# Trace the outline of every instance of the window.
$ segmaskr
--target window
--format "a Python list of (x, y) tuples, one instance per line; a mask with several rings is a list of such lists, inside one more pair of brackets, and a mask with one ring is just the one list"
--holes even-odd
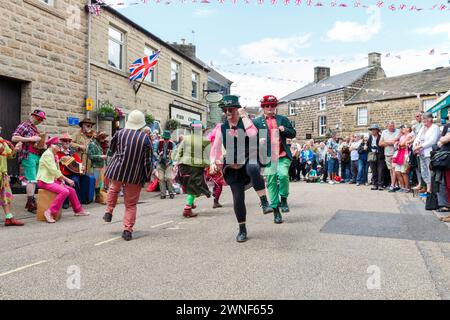
[(323, 98), (322, 96), (319, 100), (319, 110), (326, 110), (326, 104), (327, 100), (325, 95)]
[(108, 64), (113, 67), (122, 70), (123, 66), (123, 46), (124, 34), (116, 29), (110, 26), (109, 30), (109, 34), (108, 55)]
[(294, 102), (288, 104), (288, 114), (289, 116), (293, 116), (296, 115), (296, 103)]
[[(156, 83), (156, 77), (158, 69), (158, 65), (156, 65), (149, 73), (144, 81), (152, 83)], [(150, 56), (154, 54), (157, 50), (155, 49), (153, 49), (147, 46), (145, 46), (144, 49), (144, 55), (146, 56)]]
[(199, 74), (195, 72), (192, 72), (192, 98), (197, 99), (198, 99), (198, 90)]
[(326, 132), (326, 116), (319, 116), (319, 136), (325, 136)]
[(177, 62), (172, 60), (171, 65), (171, 89), (175, 91), (180, 91), (180, 84), (179, 86), (180, 78), (180, 63)]
[(361, 108), (357, 108), (357, 124), (358, 126), (367, 125), (368, 123), (368, 111), (367, 107), (359, 107)]
[(437, 100), (438, 99), (426, 99), (428, 100), (423, 100), (422, 103), (424, 112), (427, 112), (430, 108), (434, 106)]

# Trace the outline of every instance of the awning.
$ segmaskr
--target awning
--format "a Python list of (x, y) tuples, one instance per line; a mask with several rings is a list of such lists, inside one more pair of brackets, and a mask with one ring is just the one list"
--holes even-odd
[(435, 113), (445, 108), (446, 108), (450, 107), (450, 91), (448, 91), (445, 95), (441, 97), (437, 100), (436, 104), (429, 109), (428, 112)]

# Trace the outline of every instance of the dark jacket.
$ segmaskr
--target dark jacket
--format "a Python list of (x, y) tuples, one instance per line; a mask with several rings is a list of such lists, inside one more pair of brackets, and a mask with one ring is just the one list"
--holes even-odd
[[(280, 131), (280, 136), (281, 144), (284, 149), (288, 157), (291, 161), (293, 158), (290, 149), (286, 142), (286, 139), (289, 138), (291, 139), (296, 137), (296, 132), (288, 118), (280, 115), (275, 115), (276, 120), (278, 128), (279, 127), (284, 125), (285, 131), (283, 132)], [(263, 129), (268, 130), (268, 126), (264, 115), (253, 120), (254, 125), (258, 128), (258, 144), (260, 138), (266, 138), (267, 157), (270, 159), (271, 155), (271, 147), (270, 136), (267, 131), (267, 137), (260, 135), (260, 131)]]
[(146, 182), (150, 181), (151, 173), (151, 162), (152, 146), (149, 137), (143, 132), (135, 130), (126, 129), (122, 129), (113, 136), (110, 146), (110, 152), (113, 156), (107, 168), (105, 175), (109, 179), (131, 184), (138, 184), (142, 185)]
[[(384, 149), (384, 148), (379, 146), (380, 138), (381, 140), (381, 135), (378, 135), (378, 137), (376, 142), (377, 150), (376, 148), (377, 157), (377, 161), (385, 160)], [(373, 136), (370, 133), (368, 141), (369, 151), (370, 152), (371, 152)]]

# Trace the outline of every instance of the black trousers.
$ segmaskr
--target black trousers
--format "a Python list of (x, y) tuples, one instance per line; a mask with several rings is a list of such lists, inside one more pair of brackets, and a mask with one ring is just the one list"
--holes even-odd
[[(233, 204), (234, 210), (238, 223), (242, 223), (246, 222), (246, 215), (245, 194), (246, 180), (243, 176), (242, 179), (235, 179), (229, 184), (233, 195)], [(245, 172), (250, 179), (252, 184), (255, 191), (259, 191), (265, 189), (265, 183), (263, 178), (260, 172), (260, 166), (256, 164), (246, 164), (244, 168), (238, 170), (245, 170)]]
[(378, 160), (375, 162), (370, 162), (370, 166), (372, 173), (372, 184), (375, 186), (379, 187), (383, 187), (383, 186), (385, 182), (385, 166), (386, 168), (385, 160)]

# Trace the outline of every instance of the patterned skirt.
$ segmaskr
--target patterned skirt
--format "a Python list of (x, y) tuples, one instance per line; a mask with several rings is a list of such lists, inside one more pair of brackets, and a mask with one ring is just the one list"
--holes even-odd
[(0, 173), (0, 206), (4, 206), (10, 204), (12, 201), (13, 197), (9, 182), (9, 176), (5, 173)]

